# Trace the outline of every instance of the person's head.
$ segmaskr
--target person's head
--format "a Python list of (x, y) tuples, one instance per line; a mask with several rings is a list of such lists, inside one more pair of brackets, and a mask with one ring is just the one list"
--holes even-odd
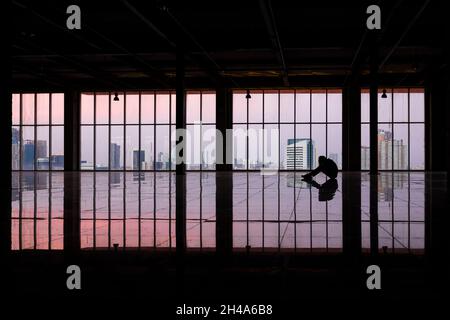
[(324, 164), (327, 158), (324, 156), (319, 156), (318, 160), (319, 164), (320, 165)]

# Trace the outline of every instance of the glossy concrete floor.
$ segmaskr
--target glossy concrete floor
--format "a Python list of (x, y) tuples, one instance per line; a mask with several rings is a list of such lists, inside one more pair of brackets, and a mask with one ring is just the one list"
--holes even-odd
[[(318, 176), (314, 184), (302, 181), (300, 172), (281, 172), (270, 176), (255, 172), (216, 173), (210, 172), (188, 172), (185, 177), (186, 194), (177, 194), (176, 174), (167, 172), (96, 172), (68, 173), (56, 172), (14, 172), (13, 177), (11, 228), (12, 267), (17, 267), (15, 290), (17, 295), (26, 295), (37, 290), (44, 280), (51, 289), (46, 293), (58, 292), (58, 283), (53, 274), (69, 262), (82, 264), (90, 270), (90, 294), (121, 296), (145, 291), (145, 284), (159, 285), (160, 298), (176, 294), (167, 287), (174, 286), (193, 297), (218, 296), (233, 291), (237, 296), (249, 294), (256, 296), (265, 292), (267, 296), (291, 298), (291, 293), (308, 297), (344, 293), (344, 297), (360, 297), (365, 288), (365, 266), (376, 262), (388, 269), (390, 296), (439, 296), (435, 271), (448, 257), (448, 242), (443, 224), (447, 219), (446, 175), (439, 173), (409, 172), (384, 172), (372, 177), (367, 172), (340, 173), (336, 181), (327, 181), (324, 176)], [(186, 204), (184, 216), (177, 212), (177, 199), (182, 196)], [(176, 247), (180, 236), (185, 235), (185, 248)], [(111, 277), (120, 283), (119, 287), (108, 284)], [(297, 292), (298, 284), (309, 291)], [(184, 224), (177, 224), (177, 218), (184, 217)], [(263, 290), (262, 282), (272, 291)], [(217, 281), (223, 286), (219, 291)]]
[[(258, 173), (232, 173), (233, 186), (232, 243), (235, 250), (243, 249), (252, 251), (279, 250), (306, 252), (340, 252), (343, 248), (343, 219), (344, 201), (348, 202), (347, 206), (357, 206), (361, 212), (361, 245), (363, 250), (370, 250), (370, 177), (367, 173), (357, 174), (341, 174), (334, 185), (329, 188), (312, 185), (301, 180), (301, 173), (284, 173), (263, 176)], [(87, 173), (80, 173), (80, 249), (111, 249), (115, 247), (129, 249), (175, 248), (176, 228), (175, 197), (176, 189), (174, 173)], [(14, 188), (12, 192), (12, 250), (64, 250), (64, 173), (13, 173)], [(377, 183), (377, 220), (378, 244), (380, 250), (398, 253), (423, 253), (425, 246), (425, 193), (425, 173), (380, 173)], [(186, 175), (186, 233), (188, 249), (214, 250), (216, 243), (216, 174), (192, 172)], [(343, 175), (349, 185), (349, 194), (343, 194)], [(320, 176), (316, 179), (319, 185), (325, 182), (325, 177)]]

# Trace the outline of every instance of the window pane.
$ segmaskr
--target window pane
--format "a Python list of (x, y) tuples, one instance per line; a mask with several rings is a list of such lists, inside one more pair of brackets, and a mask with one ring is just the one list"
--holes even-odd
[(407, 89), (395, 89), (394, 92), (394, 122), (408, 122), (408, 93)]
[(81, 165), (81, 170), (93, 170), (94, 168), (93, 147), (94, 149), (93, 142), (93, 137), (94, 135), (93, 126), (81, 126), (81, 157), (80, 155), (81, 162), (80, 167)]
[(146, 160), (141, 160), (143, 170), (153, 170), (154, 168), (154, 125), (146, 125), (141, 127), (141, 149), (143, 153), (140, 155)]
[(411, 89), (410, 94), (410, 121), (413, 122), (424, 122), (424, 102), (425, 104), (424, 97), (424, 90), (422, 89)]
[(52, 94), (52, 99), (51, 103), (52, 107), (52, 124), (64, 124), (64, 94), (62, 93), (55, 93), (57, 94)]
[(297, 98), (296, 105), (296, 121), (299, 122), (308, 122), (308, 124), (311, 120), (311, 116), (310, 114), (311, 108), (311, 96), (309, 91), (301, 91), (297, 90), (296, 93), (296, 100)]
[(216, 95), (213, 93), (202, 93), (202, 111), (203, 113), (202, 118), (202, 122), (205, 123), (214, 124), (216, 121)]
[(294, 130), (294, 124), (284, 124), (280, 126), (280, 169), (294, 170), (295, 161), (301, 154), (297, 155), (295, 147)]
[(215, 125), (203, 125), (202, 128), (202, 170), (215, 170), (216, 156), (216, 134)]
[(370, 134), (369, 136), (370, 125), (368, 124), (362, 124), (361, 127), (361, 170), (369, 170), (370, 168)]
[(378, 166), (379, 170), (391, 170), (392, 168), (392, 124), (379, 124), (378, 127)]
[(64, 126), (52, 126), (51, 129), (52, 140), (51, 153), (52, 154), (51, 159), (51, 170), (64, 170)]
[(249, 125), (248, 138), (248, 169), (251, 170), (257, 170), (261, 169), (262, 165), (263, 157), (263, 142), (262, 129), (262, 125)]
[(326, 126), (323, 124), (313, 124), (312, 127), (312, 138), (313, 152), (312, 160), (313, 158), (313, 163), (312, 168), (316, 167), (318, 164), (318, 157), (322, 155), (326, 156), (327, 152), (326, 151), (327, 146), (326, 145)]
[(194, 125), (187, 125), (186, 150), (186, 154), (187, 168), (190, 170), (199, 170), (201, 161), (201, 134), (202, 126), (198, 124)]
[(167, 125), (160, 126), (156, 126), (156, 161), (155, 170), (169, 170), (169, 147), (170, 143), (169, 136), (169, 126)]
[(327, 100), (328, 106), (327, 110), (328, 114), (327, 122), (342, 122), (342, 93), (338, 90), (328, 90), (328, 98)]
[(108, 126), (96, 126), (96, 148), (95, 152), (96, 156), (96, 163), (95, 168), (98, 170), (108, 170), (109, 154), (109, 149), (108, 151), (109, 143), (109, 130)]
[(38, 126), (36, 132), (37, 132), (36, 145), (36, 150), (35, 148), (37, 164), (36, 170), (49, 170), (49, 126)]
[(134, 125), (126, 127), (126, 170), (140, 170), (140, 167), (142, 167), (142, 161), (145, 161), (145, 159), (139, 159), (142, 158), (139, 152), (139, 126)]
[(156, 101), (156, 123), (160, 123), (158, 124), (165, 123), (169, 124), (170, 111), (169, 98), (169, 94), (167, 93), (163, 93), (165, 94), (157, 94)]
[(247, 130), (246, 129), (246, 125), (233, 125), (233, 169), (246, 169), (247, 157), (247, 149), (246, 140), (247, 142), (246, 134)]
[(34, 170), (35, 145), (34, 137), (34, 127), (28, 126), (24, 126), (26, 127), (22, 127), (23, 140), (22, 153), (22, 169), (25, 170)]
[(186, 101), (186, 108), (187, 112), (186, 117), (186, 122), (191, 124), (195, 123), (200, 122), (200, 95), (201, 94), (192, 92), (187, 94)]
[(111, 104), (111, 123), (114, 124), (123, 124), (124, 122), (124, 95), (121, 93), (117, 95), (119, 101), (114, 101), (115, 95), (116, 94), (111, 94), (110, 98)]
[(126, 120), (127, 124), (139, 124), (139, 95), (138, 93), (135, 93), (131, 94), (127, 94), (126, 97)]
[(263, 119), (262, 108), (263, 100), (263, 96), (262, 91), (251, 91), (250, 94), (251, 94), (251, 98), (249, 100), (249, 108), (248, 113), (249, 119), (247, 120), (251, 123), (261, 123)]
[(394, 170), (407, 170), (408, 168), (408, 124), (394, 124), (393, 157), (394, 162), (393, 167)]
[(144, 124), (150, 124), (154, 123), (154, 111), (155, 113), (154, 106), (154, 95), (149, 93), (143, 93), (141, 96), (141, 122)]
[(337, 165), (338, 169), (342, 169), (342, 125), (338, 124), (329, 124), (327, 128), (327, 153), (328, 151), (327, 157), (333, 160)]
[(12, 144), (11, 148), (12, 156), (11, 161), (12, 159), (12, 170), (20, 170), (20, 146), (21, 142), (20, 131), (20, 127), (16, 126), (18, 127), (12, 127)]
[(280, 148), (279, 144), (280, 140), (280, 134), (278, 124), (266, 124), (262, 133), (263, 143), (263, 158), (264, 168), (279, 169), (280, 155)]
[[(268, 123), (277, 123), (278, 121), (278, 91), (265, 91), (264, 96), (264, 122)], [(252, 110), (251, 107), (250, 110)]]
[(170, 158), (171, 165), (171, 170), (175, 170), (176, 168), (176, 129), (176, 125), (171, 125), (171, 160)]
[(175, 124), (176, 122), (176, 94), (173, 93), (170, 95), (171, 99), (171, 124)]
[(326, 120), (326, 97), (325, 90), (313, 90), (312, 93), (312, 122), (325, 122)]
[(425, 170), (425, 137), (424, 139), (425, 131), (425, 124), (411, 124), (410, 127), (410, 169), (415, 170)]
[(48, 94), (37, 94), (37, 112), (36, 117), (37, 115), (37, 124), (47, 124), (47, 126), (50, 122), (50, 95)]
[(295, 138), (297, 142), (291, 141), (291, 144), (294, 143), (296, 144), (290, 147), (291, 153), (294, 148), (294, 154), (296, 161), (294, 165), (296, 170), (310, 170), (313, 168), (315, 156), (315, 150), (310, 138), (311, 136), (310, 129), (312, 127), (308, 124), (296, 124), (296, 134)]
[(19, 125), (20, 123), (20, 94), (13, 94), (12, 97), (12, 124), (15, 125)]
[(23, 121), (22, 119), (23, 124), (33, 125), (35, 122), (35, 95), (33, 94), (23, 94), (22, 97), (22, 115)]
[(388, 89), (386, 93), (387, 97), (388, 98), (382, 98), (382, 92), (378, 92), (378, 122), (392, 122), (392, 91)]
[(94, 120), (94, 97), (93, 93), (82, 93), (81, 96), (81, 124), (93, 124)]
[(111, 126), (111, 141), (109, 150), (110, 160), (110, 170), (119, 170), (123, 169), (124, 161), (123, 153), (124, 151), (124, 130), (123, 126)]
[(280, 98), (280, 122), (293, 122), (295, 121), (294, 116), (294, 100), (295, 98), (294, 91), (281, 91)]
[(237, 93), (233, 93), (233, 123), (245, 123), (247, 120), (247, 99), (245, 98), (246, 94), (241, 92)]
[(96, 93), (96, 98), (95, 96), (96, 102), (96, 124), (108, 124), (109, 122), (109, 101), (110, 101), (108, 93)]
[(368, 90), (363, 89), (362, 91), (361, 89), (361, 122), (366, 123), (370, 122), (370, 96)]

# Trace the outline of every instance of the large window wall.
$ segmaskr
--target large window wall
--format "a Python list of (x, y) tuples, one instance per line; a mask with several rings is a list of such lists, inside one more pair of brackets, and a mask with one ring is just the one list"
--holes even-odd
[[(176, 118), (176, 96), (174, 92), (166, 91), (148, 91), (144, 92), (106, 93), (97, 92), (81, 94), (81, 170), (122, 170), (129, 171), (152, 170), (175, 170)], [(191, 170), (215, 169), (215, 92), (199, 92), (186, 93), (187, 123), (188, 138), (187, 143), (187, 168)]]
[(60, 93), (18, 93), (12, 95), (12, 139), (11, 143), (12, 163), (12, 170), (64, 170), (64, 94)]
[[(379, 90), (378, 96), (378, 170), (425, 170), (425, 105), (424, 89), (418, 88), (402, 88), (400, 89), (389, 89)], [(364, 89), (361, 93), (361, 170), (368, 170), (370, 167), (370, 140), (369, 136), (370, 124), (370, 102), (369, 91)]]
[(287, 170), (309, 170), (317, 166), (319, 156), (324, 155), (332, 159), (342, 168), (342, 91), (337, 89), (310, 89), (305, 90), (263, 90), (233, 91), (233, 170), (258, 170), (264, 168)]

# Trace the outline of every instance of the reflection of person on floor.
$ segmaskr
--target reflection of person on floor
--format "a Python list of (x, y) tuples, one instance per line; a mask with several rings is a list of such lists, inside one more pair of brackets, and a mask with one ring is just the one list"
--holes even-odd
[(309, 182), (310, 184), (318, 189), (319, 189), (319, 201), (329, 201), (333, 199), (338, 188), (338, 183), (336, 179), (330, 179), (321, 185), (317, 183), (317, 182), (313, 180)]
[[(323, 156), (319, 156), (319, 166), (308, 174), (302, 176), (304, 181), (310, 184), (319, 190), (319, 201), (328, 201), (333, 199), (336, 192), (338, 188), (338, 183), (336, 179), (338, 171), (337, 165), (334, 161)], [(314, 180), (313, 181), (313, 177), (322, 172), (330, 178), (326, 182), (321, 185)]]
[(338, 173), (338, 169), (336, 164), (333, 160), (329, 159), (324, 156), (319, 156), (318, 163), (319, 161), (319, 166), (308, 174), (301, 176), (303, 177), (305, 181), (310, 180), (315, 176), (321, 172), (328, 176), (329, 178), (334, 179), (336, 178)]

